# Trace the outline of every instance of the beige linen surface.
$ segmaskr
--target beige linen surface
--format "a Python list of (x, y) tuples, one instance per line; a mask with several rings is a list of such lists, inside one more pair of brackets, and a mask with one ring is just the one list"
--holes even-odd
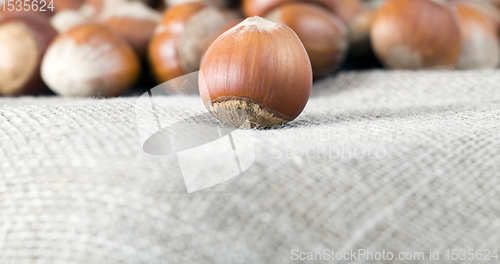
[[(293, 249), (303, 252), (329, 249), (342, 252), (359, 249), (390, 252), (425, 251), (425, 260), (418, 263), (432, 263), (428, 258), (429, 249), (441, 249), (441, 263), (453, 263), (444, 259), (446, 249), (500, 249), (500, 71), (429, 72), (367, 71), (363, 72), (345, 72), (317, 83), (306, 109), (298, 119), (280, 128), (252, 131), (256, 161), (246, 172), (228, 183), (187, 195), (177, 159), (173, 156), (154, 156), (144, 153), (139, 143), (134, 106), (137, 98), (94, 99), (42, 98), (0, 98), (0, 263), (290, 263)], [(156, 98), (163, 115), (174, 121), (206, 112), (199, 97), (172, 96)], [(388, 263), (392, 262), (357, 260), (352, 263)], [(313, 263), (336, 263), (324, 260)], [(407, 261), (393, 263), (417, 263)]]

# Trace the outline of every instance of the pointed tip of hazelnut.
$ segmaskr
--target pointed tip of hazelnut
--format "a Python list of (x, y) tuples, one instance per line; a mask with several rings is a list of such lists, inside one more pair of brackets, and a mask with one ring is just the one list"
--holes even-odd
[(246, 19), (225, 33), (229, 33), (233, 32), (238, 29), (242, 28), (251, 29), (255, 29), (259, 31), (260, 32), (266, 32), (271, 33), (271, 32), (280, 28), (281, 24), (274, 22), (258, 16), (255, 16), (247, 18)]

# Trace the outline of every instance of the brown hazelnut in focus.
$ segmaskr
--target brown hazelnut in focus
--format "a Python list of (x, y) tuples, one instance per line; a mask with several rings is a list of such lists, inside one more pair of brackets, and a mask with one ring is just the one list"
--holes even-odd
[(342, 22), (332, 13), (316, 5), (305, 3), (288, 3), (280, 6), (267, 14), (265, 18), (275, 22), (283, 24), (291, 28), (298, 36), (302, 42), (310, 58), (315, 79), (324, 77), (330, 74), (339, 67), (346, 55), (348, 49), (347, 32), (346, 28)]
[(60, 95), (69, 96), (91, 96), (108, 97), (120, 95), (133, 85), (139, 75), (140, 67), (139, 60), (131, 47), (122, 39), (105, 26), (98, 24), (84, 24), (73, 28), (57, 37), (49, 47), (42, 63), (42, 77), (51, 90)]
[(141, 2), (130, 2), (105, 11), (100, 16), (100, 20), (117, 34), (127, 41), (137, 53), (141, 57), (145, 57), (146, 55), (150, 39), (153, 35), (156, 25), (161, 19), (161, 14), (157, 11)]
[[(465, 1), (457, 1), (452, 4), (456, 7), (461, 34), (461, 51), (457, 65), (457, 69), (476, 69), (497, 68), (500, 64), (500, 40), (498, 23), (491, 17), (487, 13), (482, 11), (482, 6), (475, 6), (474, 3)], [(490, 7), (489, 11), (495, 8)]]
[(298, 36), (287, 26), (258, 17), (248, 18), (218, 37), (208, 50), (203, 60), (199, 76), (199, 88), (203, 102), (209, 111), (218, 119), (232, 126), (239, 127), (248, 120), (252, 127), (266, 127), (284, 124), (295, 119), (303, 110), (308, 100), (312, 86), (312, 70), (308, 55)]
[(56, 30), (52, 28), (48, 20), (44, 17), (28, 15), (19, 15), (15, 16), (11, 16), (0, 21), (0, 94), (13, 96), (24, 95), (35, 95), (49, 91), (42, 81), (40, 74), (40, 66), (42, 59), (49, 44), (57, 34)]
[(201, 58), (206, 49), (210, 44), (213, 38), (227, 22), (227, 17), (218, 9), (211, 5), (201, 2), (193, 2), (180, 5), (168, 9), (163, 16), (162, 20), (156, 28), (150, 43), (149, 48), (148, 55), (152, 70), (158, 82), (162, 83), (177, 77), (199, 70)]
[(246, 16), (264, 16), (273, 9), (281, 5), (286, 3), (297, 2), (306, 2), (310, 3), (317, 4), (329, 10), (338, 16), (344, 23), (348, 23), (352, 18), (358, 14), (363, 11), (363, 6), (361, 0), (243, 0), (243, 10)]
[(370, 31), (371, 43), (378, 58), (385, 66), (395, 69), (427, 69), (432, 68), (449, 69), (454, 67), (460, 54), (460, 30), (455, 16), (446, 0), (388, 0), (377, 12)]

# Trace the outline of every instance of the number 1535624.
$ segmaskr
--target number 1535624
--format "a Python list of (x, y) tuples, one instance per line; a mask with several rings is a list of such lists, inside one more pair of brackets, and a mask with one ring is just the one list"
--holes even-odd
[(10, 12), (17, 11), (39, 11), (43, 12), (48, 10), (52, 11), (54, 10), (53, 1), (53, 0), (0, 0), (0, 10), (5, 12), (10, 11)]

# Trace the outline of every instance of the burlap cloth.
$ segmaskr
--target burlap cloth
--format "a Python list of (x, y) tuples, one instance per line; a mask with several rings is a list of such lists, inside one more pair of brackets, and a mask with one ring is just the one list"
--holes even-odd
[[(427, 257), (428, 250), (465, 249), (500, 249), (500, 71), (430, 72), (404, 72), (368, 71), (343, 73), (317, 83), (306, 109), (297, 120), (281, 128), (252, 131), (255, 147), (255, 164), (241, 175), (225, 184), (187, 195), (176, 156), (154, 156), (144, 153), (139, 142), (134, 109), (136, 98), (97, 99), (29, 98), (0, 98), (0, 263), (290, 263), (293, 249), (306, 251), (365, 249), (375, 251), (424, 251), (426, 259), (418, 263), (432, 263)], [(157, 99), (171, 119), (176, 120), (206, 112), (199, 97), (173, 96)], [(353, 263), (388, 263), (392, 262), (358, 260)], [(439, 263), (449, 263), (442, 257)], [(407, 261), (393, 263), (417, 263)]]

